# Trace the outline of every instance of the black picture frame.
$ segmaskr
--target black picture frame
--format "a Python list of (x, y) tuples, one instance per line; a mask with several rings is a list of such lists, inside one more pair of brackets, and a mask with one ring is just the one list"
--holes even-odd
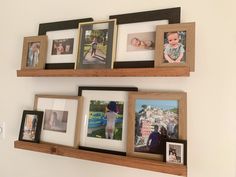
[[(103, 91), (107, 92), (112, 91), (121, 91), (134, 92), (138, 91), (138, 88), (136, 87), (113, 87), (105, 86), (107, 87), (99, 86), (79, 86), (78, 89), (78, 96), (82, 96), (83, 98), (83, 91), (87, 90), (92, 91)], [(125, 152), (121, 151), (111, 150), (102, 148), (90, 147), (79, 145), (79, 149), (91, 151), (105, 153), (119, 155), (126, 156), (126, 150)]]
[[(79, 26), (79, 34), (78, 49), (77, 60), (76, 69), (108, 69), (112, 68), (114, 58), (115, 54), (116, 32), (116, 21), (117, 20), (113, 19), (111, 20), (103, 21), (91, 22), (81, 23)], [(96, 28), (100, 25), (102, 25), (102, 28)], [(93, 36), (93, 40), (91, 40), (92, 35)], [(96, 45), (95, 49), (92, 47)], [(90, 35), (86, 34), (90, 32)]]
[[(187, 165), (187, 140), (177, 139), (165, 139), (164, 146), (164, 148), (163, 161), (167, 163), (172, 163), (182, 165)], [(167, 158), (170, 158), (166, 156), (168, 156), (167, 153), (173, 153), (169, 146), (172, 144), (174, 146), (178, 147), (179, 145), (179, 152), (183, 147), (182, 154), (180, 152), (180, 156), (179, 158), (178, 153), (175, 152), (175, 158), (177, 159), (173, 160), (172, 158), (172, 161)], [(177, 149), (173, 150), (176, 151), (176, 150)]]
[[(93, 18), (84, 18), (82, 19), (78, 19), (63, 21), (51, 22), (47, 23), (43, 23), (39, 24), (38, 36), (39, 35), (46, 35), (47, 32), (52, 31), (57, 31), (71, 29), (77, 29), (79, 25), (79, 23), (88, 22), (94, 21), (93, 20)], [(47, 63), (46, 62), (45, 69), (74, 69), (75, 65), (75, 63)]]
[(21, 124), (20, 129), (19, 138), (17, 138), (21, 141), (26, 141), (30, 142), (39, 143), (40, 141), (40, 137), (42, 125), (43, 116), (44, 112), (42, 111), (36, 111), (28, 110), (24, 110), (23, 112)]
[[(113, 15), (109, 16), (109, 19), (116, 19), (117, 21), (117, 25), (135, 23), (140, 22), (144, 22), (160, 20), (168, 20), (169, 24), (180, 23), (181, 12), (181, 8), (180, 7), (176, 7), (174, 8), (170, 8), (157, 10), (147, 11), (132, 13), (125, 14)], [(149, 60), (151, 61), (119, 61), (121, 62), (115, 61), (113, 67), (114, 68), (153, 68), (154, 66), (154, 60)]]

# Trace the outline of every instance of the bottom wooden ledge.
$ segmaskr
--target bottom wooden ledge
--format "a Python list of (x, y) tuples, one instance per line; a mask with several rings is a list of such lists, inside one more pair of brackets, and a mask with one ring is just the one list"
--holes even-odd
[(170, 164), (153, 160), (144, 159), (132, 157), (115, 155), (103, 153), (94, 152), (82, 150), (64, 146), (46, 143), (33, 143), (21, 141), (15, 141), (14, 143), (14, 147), (20, 149), (28, 150), (45, 153), (58, 155), (75, 158), (94, 161), (99, 162), (128, 167), (141, 169), (165, 173), (182, 176), (187, 176), (187, 167), (182, 165), (180, 165)]

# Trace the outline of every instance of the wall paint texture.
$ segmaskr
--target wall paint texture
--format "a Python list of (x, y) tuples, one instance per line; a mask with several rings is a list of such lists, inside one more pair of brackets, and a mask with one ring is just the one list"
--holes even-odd
[[(92, 1), (72, 0), (63, 1), (57, 0), (23, 0), (19, 1), (15, 0), (2, 1), (0, 8), (0, 20), (1, 24), (0, 33), (0, 79), (1, 83), (0, 102), (0, 122), (6, 122), (6, 136), (4, 140), (0, 139), (0, 177), (107, 177), (145, 177), (175, 177), (171, 175), (111, 165), (76, 159), (14, 149), (13, 142), (17, 139), (21, 120), (22, 110), (27, 109), (32, 109), (35, 94), (41, 93), (71, 95), (76, 95), (78, 86), (82, 85), (115, 86), (136, 86), (143, 90), (157, 90), (186, 91), (188, 95), (188, 111), (187, 115), (188, 137), (188, 177), (236, 177), (236, 161), (235, 126), (236, 122), (235, 117), (236, 84), (235, 79), (236, 72), (235, 67), (236, 35), (235, 12), (236, 1), (232, 0), (219, 1), (210, 0), (206, 1), (172, 0), (163, 1), (155, 0), (96, 0)], [(171, 7), (181, 7), (182, 22), (196, 22), (196, 71), (190, 77), (176, 78), (143, 77), (137, 78), (24, 78), (16, 78), (16, 70), (20, 68), (23, 41), (23, 37), (37, 35), (38, 23), (66, 20), (79, 18), (92, 17), (96, 20), (106, 20), (109, 15), (167, 8)]]

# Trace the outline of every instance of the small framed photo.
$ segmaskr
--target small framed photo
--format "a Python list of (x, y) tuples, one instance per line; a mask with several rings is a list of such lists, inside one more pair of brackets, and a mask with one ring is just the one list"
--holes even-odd
[(41, 140), (45, 142), (53, 143), (58, 144), (74, 147), (78, 147), (79, 138), (78, 136), (79, 118), (78, 120), (79, 113), (80, 107), (79, 109), (80, 103), (80, 97), (76, 96), (66, 96), (46, 95), (36, 95), (35, 98), (34, 110), (45, 111), (44, 115), (41, 134)]
[(178, 164), (183, 165), (187, 165), (187, 141), (185, 140), (171, 140), (167, 139), (165, 143), (165, 147), (164, 158), (164, 162)]
[(78, 43), (79, 48), (77, 58), (77, 65), (76, 69), (89, 69), (112, 68), (113, 64), (113, 60), (115, 55), (116, 35), (116, 20), (107, 20), (109, 21), (95, 22), (81, 23), (79, 26), (79, 45)]
[(23, 113), (21, 125), (20, 129), (19, 140), (23, 141), (27, 141), (32, 142), (39, 143), (40, 141), (41, 125), (42, 127), (43, 114), (45, 114), (41, 111), (38, 111), (24, 110)]
[(128, 135), (127, 152), (129, 156), (135, 156), (139, 157), (160, 160), (160, 162), (163, 158), (164, 148), (165, 139), (186, 139), (187, 134), (186, 125), (186, 92), (140, 92), (134, 93), (134, 92), (129, 94), (129, 101), (128, 126), (129, 128)]
[(43, 35), (44, 36), (36, 36), (28, 37), (24, 37), (23, 49), (22, 56), (21, 70), (28, 69), (44, 69), (45, 65), (46, 56), (47, 52), (47, 36)]
[(79, 87), (79, 96), (83, 96), (83, 110), (81, 119), (80, 136), (80, 149), (84, 149), (94, 151), (116, 154), (125, 155), (126, 151), (126, 145), (128, 110), (128, 92), (136, 91), (139, 90), (135, 87)]
[(186, 66), (190, 68), (190, 71), (194, 71), (195, 53), (195, 24), (196, 23), (193, 22), (189, 23), (173, 24), (165, 25), (161, 25), (156, 27), (156, 44), (157, 42), (156, 48), (155, 67), (160, 67), (164, 66), (165, 67)]
[(80, 19), (64, 21), (55, 22), (47, 23), (42, 23), (39, 25), (39, 29), (38, 34), (41, 35), (47, 35), (48, 37), (48, 44), (46, 60), (46, 64), (45, 68), (48, 69), (74, 69), (76, 61), (78, 38), (78, 34), (77, 30), (79, 23), (93, 21), (93, 19), (91, 18), (87, 18), (83, 19)]
[(177, 8), (163, 9), (150, 11), (131, 13), (127, 14), (113, 15), (108, 18), (113, 19), (117, 19), (118, 30), (116, 58), (114, 64), (114, 68), (142, 68), (149, 67), (153, 68), (154, 66), (156, 39), (156, 26), (165, 24), (178, 23), (180, 22), (180, 9), (178, 6)]

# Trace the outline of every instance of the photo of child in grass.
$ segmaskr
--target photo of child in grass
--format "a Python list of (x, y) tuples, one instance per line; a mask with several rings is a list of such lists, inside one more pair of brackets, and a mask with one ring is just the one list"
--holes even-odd
[(108, 29), (102, 29), (98, 30), (86, 30), (85, 33), (85, 41), (83, 45), (83, 64), (106, 64), (107, 52), (108, 33)]
[(95, 100), (91, 100), (90, 103), (89, 111), (88, 130), (87, 136), (90, 137), (108, 139), (118, 140), (122, 140), (122, 136), (123, 116), (123, 112), (124, 102), (118, 101), (109, 101)]

